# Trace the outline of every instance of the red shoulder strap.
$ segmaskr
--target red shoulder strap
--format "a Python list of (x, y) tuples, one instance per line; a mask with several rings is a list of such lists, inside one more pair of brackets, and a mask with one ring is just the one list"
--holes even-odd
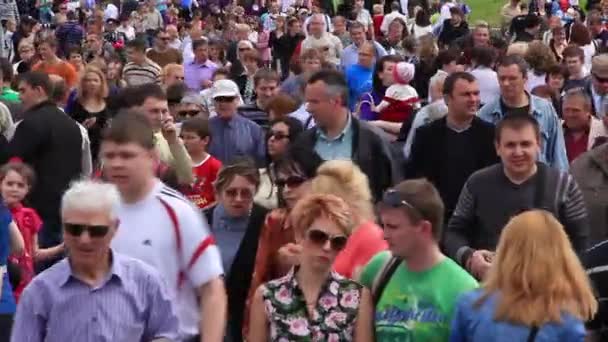
[[(181, 232), (179, 226), (179, 222), (176, 214), (174, 210), (165, 200), (160, 197), (157, 197), (162, 205), (165, 209), (171, 221), (175, 236), (176, 241), (176, 245), (178, 257), (181, 257), (183, 248), (182, 245)], [(177, 288), (179, 289), (183, 283), (185, 278), (185, 274), (182, 268), (180, 262), (180, 270), (178, 274), (178, 279)]]
[[(198, 259), (204, 252), (208, 247), (215, 244), (215, 240), (211, 234), (205, 239), (204, 239), (194, 252), (189, 261), (185, 269), (181, 268), (181, 264), (178, 276), (177, 289), (179, 290), (185, 281), (186, 271), (190, 270), (194, 265)], [(165, 209), (171, 221), (175, 236), (176, 241), (176, 245), (178, 256), (181, 256), (183, 251), (182, 242), (181, 232), (177, 215), (175, 211), (165, 200), (160, 197), (157, 197)]]

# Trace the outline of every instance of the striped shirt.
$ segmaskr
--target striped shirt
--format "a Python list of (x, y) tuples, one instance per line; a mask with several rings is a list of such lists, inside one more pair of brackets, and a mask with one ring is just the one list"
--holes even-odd
[[(478, 249), (495, 250), (501, 231), (511, 217), (529, 209), (544, 209), (552, 212), (564, 227), (575, 250), (580, 251), (585, 249), (589, 233), (588, 215), (581, 190), (571, 175), (539, 162), (537, 173), (521, 184), (515, 184), (508, 179), (500, 163), (480, 170), (471, 175), (464, 186), (453, 214), (447, 226), (444, 242), (449, 255), (463, 266), (471, 251)], [(539, 185), (543, 187), (540, 195), (536, 198)]]
[(199, 211), (185, 197), (158, 180), (151, 192), (143, 199), (136, 203), (122, 203), (118, 210), (119, 227), (112, 241), (112, 249), (143, 261), (160, 271), (169, 285), (169, 290), (176, 305), (180, 328), (180, 339), (187, 339), (199, 334), (200, 312), (197, 297), (198, 288), (223, 275), (221, 256), (207, 225)]
[(178, 320), (163, 278), (156, 270), (140, 261), (113, 252), (110, 272), (99, 286), (92, 287), (78, 279), (73, 273), (67, 258), (35, 277), (26, 288), (21, 296), (13, 328), (12, 342), (46, 342), (95, 341), (102, 342), (125, 341), (148, 341), (160, 338), (176, 340), (178, 332)]
[(132, 62), (128, 62), (125, 66), (123, 70), (123, 77), (127, 83), (128, 86), (136, 86), (144, 84), (153, 83), (160, 84), (161, 80), (161, 76), (162, 70), (160, 66), (152, 61), (150, 59), (146, 58), (144, 63), (140, 65)]
[(266, 157), (264, 132), (256, 123), (236, 113), (231, 119), (227, 120), (217, 116), (210, 119), (209, 124), (212, 138), (209, 147), (209, 153), (224, 164), (228, 164), (236, 158), (248, 157), (252, 158), (262, 166)]

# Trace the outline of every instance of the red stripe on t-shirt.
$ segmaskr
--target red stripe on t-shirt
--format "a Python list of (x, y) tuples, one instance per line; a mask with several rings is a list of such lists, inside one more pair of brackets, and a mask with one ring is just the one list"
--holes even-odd
[(215, 244), (215, 240), (213, 236), (210, 235), (199, 244), (199, 245), (192, 256), (187, 268), (188, 270), (193, 267), (196, 262), (198, 259), (205, 251), (208, 247)]

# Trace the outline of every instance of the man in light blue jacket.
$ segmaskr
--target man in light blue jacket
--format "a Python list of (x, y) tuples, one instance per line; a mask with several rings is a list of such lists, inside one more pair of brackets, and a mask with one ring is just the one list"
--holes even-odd
[(514, 113), (527, 112), (537, 120), (540, 126), (542, 150), (538, 160), (560, 170), (567, 171), (569, 166), (566, 151), (563, 133), (557, 114), (551, 102), (526, 92), (525, 85), (527, 80), (528, 64), (519, 56), (514, 55), (504, 57), (499, 63), (497, 68), (501, 97), (488, 103), (482, 107), (478, 114), (480, 118), (496, 125), (504, 116)]

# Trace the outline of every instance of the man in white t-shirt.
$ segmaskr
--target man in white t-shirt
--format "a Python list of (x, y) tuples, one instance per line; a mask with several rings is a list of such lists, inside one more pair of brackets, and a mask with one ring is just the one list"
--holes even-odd
[(180, 328), (180, 341), (222, 341), (225, 332), (227, 299), (222, 278), (223, 272), (220, 254), (206, 223), (188, 200), (155, 177), (155, 171), (158, 167), (152, 128), (145, 116), (135, 113), (125, 113), (114, 119), (102, 142), (101, 153), (105, 176), (118, 187), (121, 197), (121, 204), (118, 210), (119, 227), (112, 243), (113, 250), (141, 260), (157, 268), (164, 276), (176, 305)]

